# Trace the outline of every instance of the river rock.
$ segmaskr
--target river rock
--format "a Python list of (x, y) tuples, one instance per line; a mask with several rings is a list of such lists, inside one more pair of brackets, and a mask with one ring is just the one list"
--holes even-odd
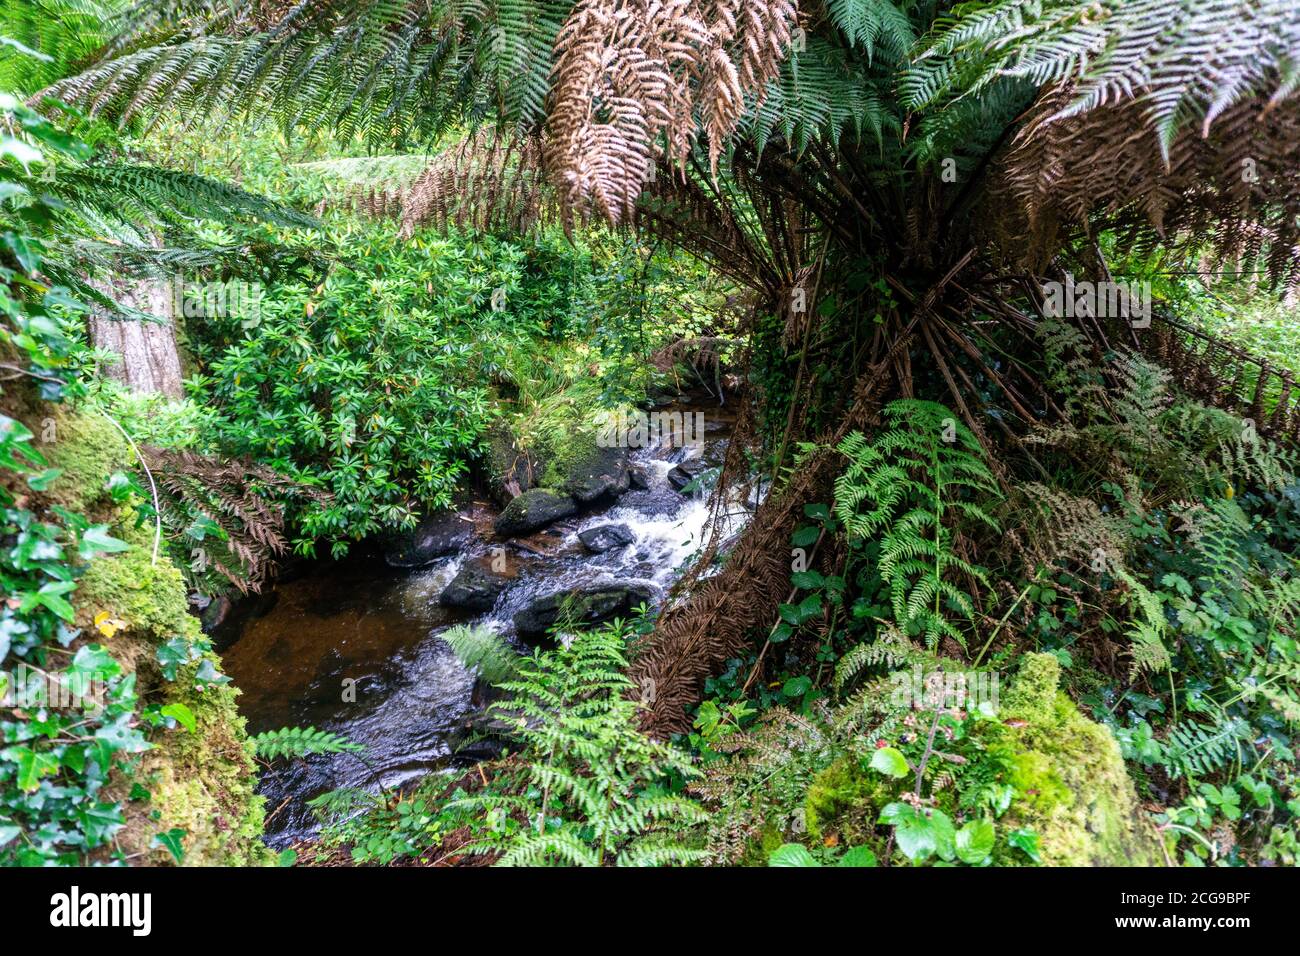
[(634, 542), (635, 536), (626, 524), (608, 524), (586, 529), (578, 534), (579, 540), (590, 552), (597, 553), (627, 546)]
[(593, 444), (575, 453), (573, 459), (567, 466), (562, 489), (580, 503), (586, 504), (602, 498), (615, 497), (628, 490), (631, 484), (631, 476), (627, 449), (612, 447), (603, 447)]
[(650, 478), (645, 469), (641, 467), (633, 467), (629, 469), (630, 488), (637, 490), (648, 490), (650, 487)]
[(536, 486), (538, 477), (542, 470), (542, 464), (535, 454), (524, 448), (519, 447), (513, 434), (503, 422), (498, 422), (489, 432), (487, 438), (486, 485), (493, 499), (503, 507), (520, 494)]
[(577, 512), (577, 504), (571, 497), (543, 489), (533, 489), (516, 496), (496, 519), (494, 526), (497, 534), (507, 538), (529, 534), (563, 518), (571, 516)]
[(653, 587), (642, 584), (607, 584), (555, 592), (535, 600), (514, 615), (516, 631), (523, 637), (539, 637), (560, 620), (564, 611), (568, 611), (567, 617), (575, 623), (595, 624), (619, 616), (629, 616), (638, 605), (651, 602), (655, 596)]
[(476, 564), (466, 564), (451, 581), (439, 596), (439, 603), (444, 606), (460, 608), (479, 613), (490, 611), (495, 604), (497, 599), (509, 584), (508, 579)]
[(389, 538), (384, 550), (384, 559), (389, 566), (397, 568), (416, 568), (461, 550), (470, 538), (473, 528), (472, 523), (463, 519), (458, 512), (448, 509), (423, 517), (413, 531), (398, 533)]
[(677, 465), (668, 472), (667, 480), (674, 489), (680, 492), (709, 468), (708, 464), (701, 458), (691, 458)]

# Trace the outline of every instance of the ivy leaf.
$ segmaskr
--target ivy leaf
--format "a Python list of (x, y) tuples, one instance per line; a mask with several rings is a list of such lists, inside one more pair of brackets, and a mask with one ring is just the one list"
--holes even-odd
[(910, 769), (909, 765), (904, 755), (894, 747), (885, 747), (875, 751), (870, 762), (871, 768), (893, 778), (900, 778), (906, 776)]
[(1036, 864), (1041, 864), (1042, 860), (1039, 848), (1039, 838), (1037, 833), (1027, 828), (1020, 828), (1009, 834), (1008, 843), (1011, 847), (1021, 850)]
[(995, 831), (993, 823), (985, 818), (966, 823), (956, 834), (956, 854), (961, 861), (969, 865), (981, 865), (989, 859), (994, 845)]
[(39, 752), (30, 747), (22, 746), (14, 746), (6, 749), (3, 753), (4, 758), (18, 764), (17, 784), (20, 790), (30, 793), (38, 790), (40, 778), (56, 773), (59, 767), (59, 760), (51, 754)]
[(119, 553), (128, 550), (130, 546), (126, 543), (108, 534), (107, 530), (108, 524), (93, 525), (83, 533), (78, 548), (78, 552), (83, 559), (89, 560), (101, 554)]
[(156, 834), (153, 838), (150, 845), (154, 847), (164, 847), (171, 854), (178, 864), (184, 861), (184, 851), (182, 841), (187, 834), (186, 830), (179, 828), (173, 828), (165, 832)]
[(183, 703), (175, 702), (164, 706), (159, 710), (163, 716), (173, 718), (191, 733), (195, 732), (197, 728), (197, 721), (191, 709)]
[(815, 867), (819, 865), (805, 846), (795, 843), (786, 843), (773, 852), (769, 858), (768, 867)]
[(27, 481), (29, 486), (34, 490), (40, 492), (46, 491), (50, 486), (59, 476), (63, 474), (63, 470), (56, 468), (48, 468), (37, 474), (28, 476)]

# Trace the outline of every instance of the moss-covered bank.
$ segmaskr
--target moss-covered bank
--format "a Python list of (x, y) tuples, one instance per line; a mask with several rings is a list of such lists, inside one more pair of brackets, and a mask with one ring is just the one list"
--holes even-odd
[[(120, 765), (104, 791), (125, 804), (126, 825), (116, 840), (129, 859), (138, 864), (165, 864), (173, 861), (166, 849), (150, 846), (155, 834), (182, 828), (185, 865), (249, 865), (269, 862), (272, 857), (261, 841), (264, 801), (254, 793), (255, 769), (243, 721), (235, 708), (236, 688), (226, 683), (199, 690), (191, 676), (198, 662), (186, 666), (175, 682), (164, 679), (156, 658), (157, 647), (178, 636), (192, 642), (203, 638), (198, 621), (188, 613), (183, 575), (162, 552), (153, 562), (153, 526), (136, 528), (132, 510), (114, 503), (104, 489), (109, 475), (132, 468), (133, 452), (111, 423), (95, 412), (60, 413), (55, 422), (57, 441), (48, 448), (53, 464), (64, 471), (48, 495), (54, 502), (111, 525), (112, 533), (129, 544), (129, 550), (92, 560), (73, 595), (78, 627), (104, 644), (126, 672), (135, 674), (141, 703), (182, 703), (193, 712), (197, 724), (193, 734), (182, 728), (152, 732), (152, 749), (143, 754), (134, 768)], [(104, 611), (126, 626), (106, 640), (95, 632), (94, 617)], [(206, 657), (217, 667), (221, 661), (210, 653)], [(142, 799), (137, 784), (150, 793)]]

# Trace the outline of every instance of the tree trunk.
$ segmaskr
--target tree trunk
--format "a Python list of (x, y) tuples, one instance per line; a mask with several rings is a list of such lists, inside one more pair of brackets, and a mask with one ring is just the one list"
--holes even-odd
[(171, 398), (182, 398), (182, 371), (175, 331), (169, 282), (161, 281), (118, 281), (104, 291), (118, 302), (158, 318), (156, 322), (113, 318), (96, 309), (92, 315), (90, 325), (92, 341), (95, 347), (114, 353), (119, 358), (102, 370), (107, 376), (123, 383), (134, 393), (161, 393)]

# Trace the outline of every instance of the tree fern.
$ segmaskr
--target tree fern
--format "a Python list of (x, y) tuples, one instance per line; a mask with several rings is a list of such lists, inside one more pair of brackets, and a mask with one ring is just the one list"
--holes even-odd
[(877, 571), (888, 586), (895, 621), (910, 633), (922, 633), (932, 649), (944, 635), (965, 645), (965, 636), (949, 616), (949, 608), (970, 622), (976, 614), (972, 598), (957, 582), (976, 582), (988, 586), (987, 572), (955, 553), (956, 534), (964, 526), (998, 530), (998, 524), (987, 511), (986, 503), (1000, 496), (994, 476), (984, 462), (977, 438), (947, 409), (935, 403), (909, 399), (893, 402), (883, 411), (887, 430), (871, 442), (860, 434), (849, 434), (839, 447), (849, 464), (836, 483), (836, 512), (852, 539), (880, 538)]

